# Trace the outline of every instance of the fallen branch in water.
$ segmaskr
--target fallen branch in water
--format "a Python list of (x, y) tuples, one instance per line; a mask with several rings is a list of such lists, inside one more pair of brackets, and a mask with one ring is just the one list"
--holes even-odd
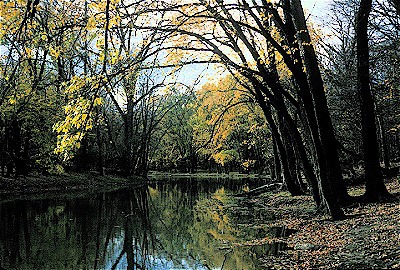
[(270, 191), (274, 189), (278, 189), (282, 188), (283, 184), (281, 183), (272, 183), (274, 184), (270, 184), (264, 185), (246, 192), (244, 192), (237, 194), (233, 195), (234, 197), (253, 196), (259, 195), (266, 192)]

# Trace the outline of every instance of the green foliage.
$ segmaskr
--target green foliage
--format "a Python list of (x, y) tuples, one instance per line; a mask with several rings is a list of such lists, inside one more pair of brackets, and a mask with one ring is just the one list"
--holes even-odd
[(222, 150), (222, 151), (215, 154), (214, 157), (214, 158), (219, 165), (220, 163), (223, 167), (224, 166), (227, 164), (232, 163), (238, 159), (239, 157), (239, 153), (235, 150)]
[(163, 170), (175, 168), (182, 170), (186, 168), (180, 168), (183, 166), (188, 167), (196, 165), (194, 164), (190, 164), (190, 160), (194, 158), (195, 152), (193, 129), (193, 117), (195, 116), (197, 104), (196, 103), (195, 96), (191, 93), (178, 93), (171, 94), (169, 101), (171, 106), (159, 124), (157, 131), (154, 136), (155, 140), (154, 139), (153, 153), (151, 157), (151, 165), (153, 169)]

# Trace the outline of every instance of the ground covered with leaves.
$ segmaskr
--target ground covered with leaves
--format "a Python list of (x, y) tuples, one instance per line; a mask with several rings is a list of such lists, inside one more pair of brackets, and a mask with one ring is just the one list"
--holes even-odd
[[(387, 181), (388, 190), (394, 195), (393, 201), (383, 203), (357, 204), (345, 209), (347, 219), (340, 221), (332, 221), (327, 217), (314, 214), (314, 205), (311, 197), (302, 196), (292, 197), (287, 193), (269, 193), (256, 197), (239, 199), (238, 204), (241, 208), (244, 204), (255, 212), (256, 217), (260, 212), (268, 213), (274, 217), (274, 221), (267, 223), (263, 219), (255, 220), (248, 226), (269, 227), (279, 227), (291, 229), (292, 235), (272, 238), (268, 237), (253, 240), (246, 244), (251, 245), (261, 245), (265, 243), (283, 243), (284, 248), (275, 254), (260, 257), (263, 267), (270, 269), (400, 269), (400, 185), (398, 177)], [(363, 193), (363, 186), (353, 187), (349, 190), (351, 195), (359, 195)]]

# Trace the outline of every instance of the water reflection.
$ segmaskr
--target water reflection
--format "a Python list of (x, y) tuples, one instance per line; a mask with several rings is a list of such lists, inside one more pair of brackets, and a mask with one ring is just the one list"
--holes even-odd
[(235, 243), (271, 233), (266, 231), (240, 229), (231, 222), (235, 219), (235, 214), (225, 210), (231, 199), (224, 194), (241, 191), (245, 187), (250, 188), (264, 184), (256, 180), (239, 181), (223, 180), (197, 181), (193, 179), (182, 179), (175, 181), (146, 185), (133, 189), (98, 194), (83, 198), (27, 200), (0, 203), (0, 267), (7, 269), (222, 269), (258, 269), (257, 257), (270, 251), (272, 246), (240, 246), (232, 248)]

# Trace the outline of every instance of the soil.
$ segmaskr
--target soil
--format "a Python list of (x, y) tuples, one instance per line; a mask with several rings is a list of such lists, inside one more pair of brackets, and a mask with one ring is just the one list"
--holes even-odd
[[(400, 269), (400, 187), (399, 178), (392, 178), (386, 182), (387, 189), (395, 196), (390, 202), (382, 203), (358, 204), (344, 209), (348, 219), (337, 221), (333, 221), (326, 217), (314, 213), (315, 207), (311, 197), (307, 196), (291, 197), (287, 192), (275, 193), (267, 193), (257, 197), (249, 198), (241, 198), (237, 204), (237, 208), (244, 204), (251, 206), (251, 211), (262, 212), (272, 212), (276, 219), (270, 223), (266, 223), (261, 220), (255, 221), (247, 226), (264, 226), (283, 227), (291, 229), (295, 232), (288, 237), (272, 239), (267, 238), (255, 239), (247, 244), (259, 245), (264, 243), (281, 242), (288, 248), (279, 252), (277, 256), (265, 256), (261, 258), (263, 266), (267, 269)], [(363, 186), (349, 188), (349, 193), (354, 196), (362, 195), (364, 191)]]

